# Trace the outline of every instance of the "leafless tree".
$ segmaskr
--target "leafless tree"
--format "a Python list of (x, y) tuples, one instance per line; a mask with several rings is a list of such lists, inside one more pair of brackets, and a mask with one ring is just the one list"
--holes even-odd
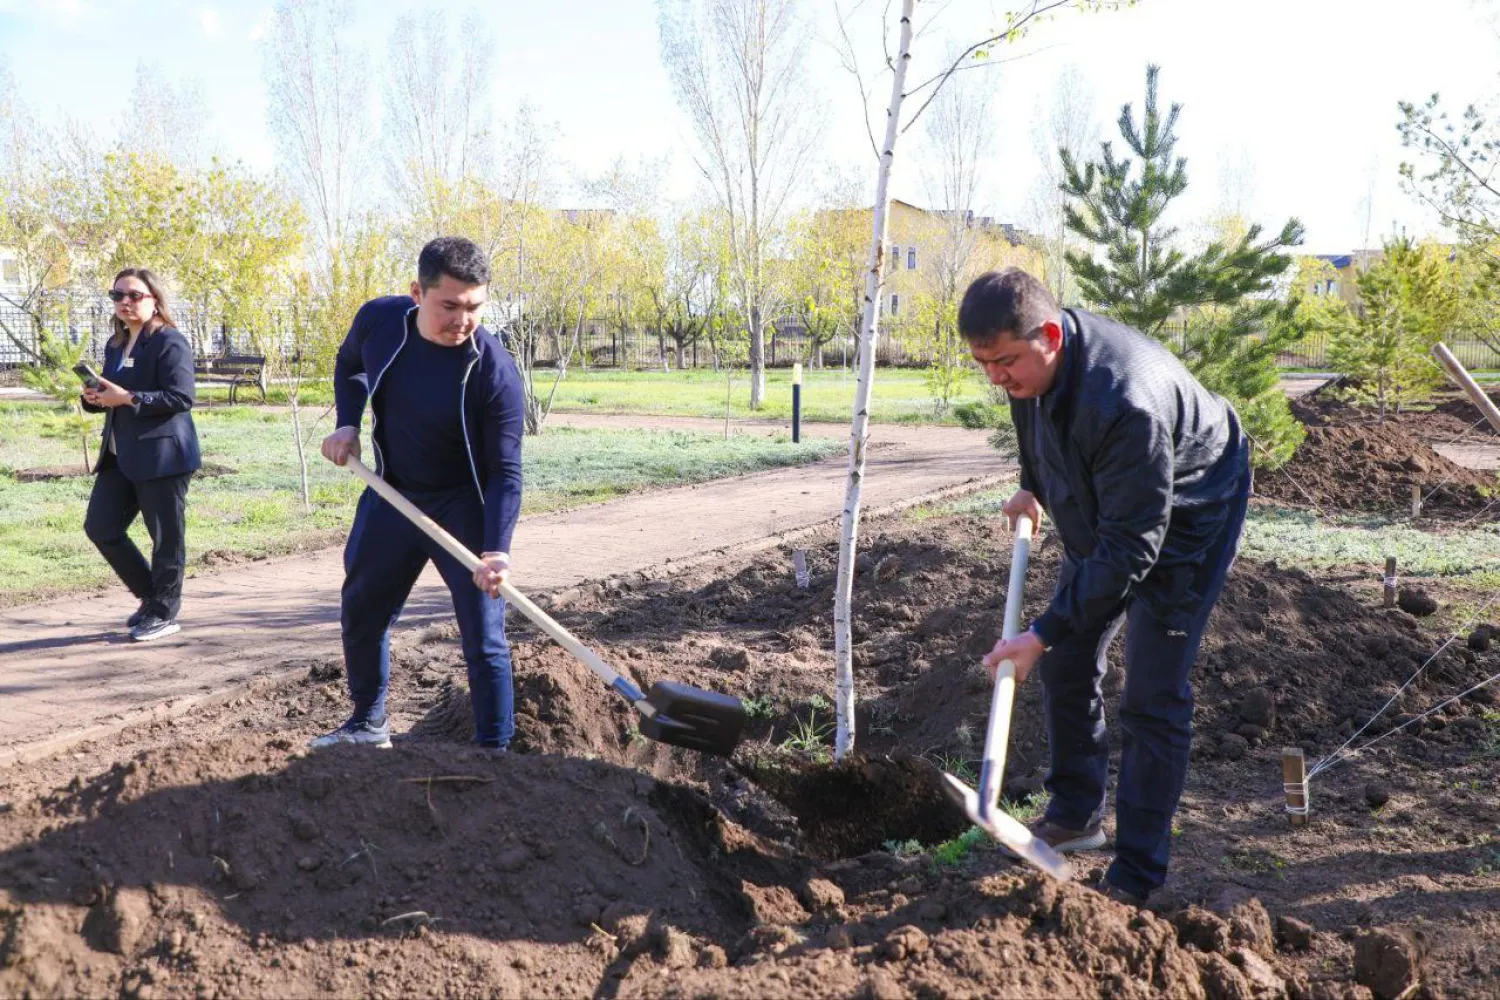
[(1067, 198), (1062, 189), (1064, 175), (1060, 151), (1065, 149), (1077, 160), (1098, 141), (1098, 126), (1094, 119), (1093, 98), (1077, 66), (1068, 66), (1059, 75), (1050, 92), (1050, 100), (1035, 109), (1032, 124), (1032, 140), (1036, 161), (1040, 166), (1030, 201), (1029, 224), (1037, 238), (1049, 286), (1058, 301), (1066, 305), (1074, 304), (1077, 288), (1065, 256), (1071, 239), (1065, 220)]
[[(935, 243), (923, 249), (926, 262), (922, 268), (930, 294), (940, 307), (955, 307), (974, 252), (978, 231), (974, 223), (979, 191), (991, 156), (993, 141), (993, 100), (996, 85), (994, 73), (969, 73), (953, 77), (930, 104), (923, 123), (927, 147), (920, 171), (927, 200), (940, 221), (934, 228)], [(901, 267), (901, 261), (893, 261), (893, 267)]]
[(348, 44), (345, 27), (353, 12), (347, 0), (279, 0), (265, 50), (270, 122), (281, 166), (294, 185), (311, 221), (324, 264), (331, 267), (333, 251), (344, 243), (363, 204), (370, 130), (368, 118), (368, 61), (364, 53)]
[(180, 167), (191, 168), (201, 165), (214, 151), (205, 127), (210, 118), (200, 82), (192, 78), (184, 78), (174, 85), (158, 64), (143, 62), (137, 65), (136, 79), (129, 98), (119, 141), (122, 147), (133, 152), (148, 152), (158, 154)]
[(450, 37), (446, 16), (427, 10), (419, 16), (405, 15), (398, 19), (391, 36), (383, 77), (384, 109), (383, 151), (390, 187), (400, 204), (426, 232), (444, 231), (451, 218), (452, 190), (467, 178), (487, 176), (491, 165), (487, 153), (493, 136), (488, 105), (489, 50), (493, 48), (493, 36), (478, 13), (466, 16), (460, 23), (459, 38)]
[(692, 126), (697, 148), (694, 161), (728, 219), (736, 299), (748, 326), (752, 408), (760, 407), (764, 394), (764, 325), (775, 312), (775, 295), (765, 262), (787, 214), (789, 199), (810, 158), (817, 132), (818, 106), (805, 85), (803, 66), (806, 44), (811, 35), (801, 0), (659, 0), (661, 53), (680, 103)]

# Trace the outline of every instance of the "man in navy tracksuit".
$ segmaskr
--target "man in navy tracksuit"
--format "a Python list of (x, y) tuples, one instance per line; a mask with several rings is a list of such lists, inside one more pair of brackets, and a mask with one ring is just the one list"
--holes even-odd
[(524, 427), (523, 387), (513, 358), (478, 320), (487, 298), (489, 264), (479, 247), (464, 238), (446, 237), (430, 241), (421, 252), (411, 295), (374, 299), (360, 308), (336, 359), (335, 373), (336, 430), (321, 444), (324, 456), (340, 466), (359, 453), (359, 423), (368, 401), (376, 471), (454, 537), (481, 556), (484, 565), (471, 574), (371, 489), (361, 496), (346, 547), (341, 624), (353, 714), (343, 726), (313, 741), (314, 748), (344, 743), (391, 746), (385, 702), (389, 678), (389, 633), (427, 560), (435, 563), (452, 595), (468, 673), (477, 744), (503, 751), (514, 733), (511, 661), (498, 586), (509, 576), (509, 549), (521, 502), (521, 445)]
[(1119, 323), (1079, 310), (1061, 310), (1043, 284), (1021, 270), (1013, 269), (976, 278), (960, 305), (958, 324), (991, 382), (1006, 389), (1019, 446), (1022, 487), (1003, 508), (1012, 521), (1024, 513), (1035, 523), (1044, 505), (1063, 544), (1064, 556), (1053, 599), (1025, 633), (996, 645), (984, 662), (992, 671), (1005, 659), (1015, 664), (1017, 684), (1039, 663), (1051, 761), (1048, 810), (1031, 831), (1060, 852), (1101, 848), (1109, 755), (1101, 696), (1108, 647), (1124, 625), (1125, 682), (1121, 698), (1122, 757), (1116, 794), (1116, 857), (1099, 888), (1118, 899), (1140, 903), (1167, 878), (1172, 822), (1188, 767), (1193, 701), (1189, 677), (1208, 620), (1236, 554), (1250, 491), (1249, 444), (1231, 404), (1205, 389), (1165, 346)]

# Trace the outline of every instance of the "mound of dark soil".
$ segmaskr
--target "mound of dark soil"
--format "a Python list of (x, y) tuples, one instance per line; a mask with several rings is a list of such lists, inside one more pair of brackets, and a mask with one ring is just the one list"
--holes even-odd
[[(1218, 757), (1277, 741), (1306, 744), (1313, 754), (1334, 750), (1355, 726), (1363, 725), (1440, 646), (1405, 612), (1383, 610), (1297, 570), (1241, 559), (1213, 615), (1195, 674), (1197, 753)], [(874, 534), (869, 540), (871, 563), (899, 555), (904, 569), (886, 584), (862, 574), (853, 612), (858, 747), (871, 756), (918, 756), (948, 769), (980, 758), (990, 681), (976, 663), (996, 640), (1009, 558), (1008, 540), (982, 519), (965, 518)], [(831, 543), (808, 553), (815, 572), (809, 590), (799, 590), (779, 554), (754, 559), (730, 580), (680, 581), (678, 590), (582, 600), (569, 612), (606, 647), (629, 642), (627, 659), (644, 683), (668, 676), (771, 704), (769, 715), (750, 722), (750, 735), (774, 742), (827, 715), (812, 706), (831, 691), (832, 645), (828, 616), (837, 548)], [(1369, 736), (1500, 669), (1500, 652), (1453, 645), (1442, 651)], [(1032, 680), (1018, 690), (1007, 763), (1007, 795), (1035, 790), (1035, 776), (1046, 763), (1040, 684)], [(1023, 622), (1042, 612), (1058, 570), (1058, 544), (1048, 537), (1033, 550)], [(809, 771), (748, 771), (757, 781), (804, 780)], [(785, 788), (767, 788), (799, 815), (811, 815)], [(1111, 714), (1122, 674), (1116, 665), (1105, 681)], [(1449, 710), (1454, 717), (1476, 711), (1462, 702)], [(633, 645), (643, 634), (659, 637), (650, 647)], [(804, 848), (824, 854), (828, 845), (809, 841)], [(1419, 738), (1444, 739), (1436, 728)]]
[[(1345, 591), (1324, 585), (1304, 572), (1241, 560), (1229, 579), (1200, 654), (1196, 688), (1195, 726), (1199, 753), (1234, 753), (1236, 735), (1251, 745), (1273, 742), (1304, 745), (1313, 754), (1330, 752), (1377, 712), (1424, 663), (1429, 664), (1402, 697), (1367, 733), (1371, 738), (1500, 669), (1500, 657), (1455, 643), (1438, 652), (1443, 642), (1422, 632), (1411, 615), (1366, 604)], [(1425, 733), (1413, 731), (1410, 738), (1446, 741), (1452, 736), (1441, 731), (1448, 720), (1438, 717)], [(1447, 710), (1449, 720), (1482, 711), (1482, 705), (1459, 703)]]
[[(1214, 996), (1343, 995), (1355, 975), (1352, 938), (1307, 929), (1299, 968), (1318, 970), (1311, 985), (1269, 941), (1269, 919), (1185, 913), (1168, 921), (1011, 867), (991, 850), (951, 868), (882, 851), (887, 841), (937, 843), (964, 828), (933, 778), (979, 758), (989, 681), (974, 665), (998, 630), (1010, 547), (996, 520), (972, 516), (871, 526), (853, 611), (860, 756), (838, 766), (820, 762), (832, 685), (833, 541), (811, 549), (812, 585), (798, 589), (785, 553), (579, 594), (560, 614), (567, 626), (642, 685), (673, 678), (753, 701), (750, 743), (729, 763), (644, 741), (627, 706), (563, 652), (516, 622), (517, 752), (497, 759), (473, 750), (461, 652), (451, 630), (436, 630), (393, 652), (392, 718), (409, 736), (389, 752), (350, 747), (304, 756), (303, 740), (344, 718), (341, 671), (317, 669), (282, 690), (116, 765), (35, 784), (0, 776), (9, 811), (0, 814), (0, 995), (239, 996), (243, 995)], [(1325, 754), (1384, 703), (1437, 646), (1408, 614), (1383, 611), (1297, 571), (1242, 560), (1217, 608), (1196, 674), (1196, 774), (1234, 785), (1183, 836), (1183, 864), (1213, 843), (1209, 882), (1272, 878), (1287, 861), (1247, 842), (1281, 806), (1274, 747), (1295, 742)], [(1500, 649), (1456, 644), (1435, 660), (1370, 736), (1498, 669)], [(1012, 785), (1046, 759), (1039, 683), (1019, 689), (1008, 759)], [(1402, 736), (1403, 752), (1474, 746), (1486, 724), (1464, 703)], [(1057, 543), (1044, 540), (1034, 552), (1025, 618), (1041, 611), (1057, 569)], [(1336, 849), (1339, 878), (1371, 878), (1384, 899), (1389, 857)], [(1441, 856), (1418, 831), (1419, 863), (1450, 879), (1469, 855)], [(1288, 899), (1341, 895), (1303, 870), (1286, 882)], [(1361, 818), (1359, 804), (1302, 839), (1315, 848)], [(1496, 981), (1481, 955), (1470, 980), (1449, 961), (1444, 981), (1485, 989)], [(1453, 801), (1442, 820), (1474, 831), (1483, 802)], [(1409, 808), (1412, 792), (1395, 780), (1389, 811)], [(1105, 683), (1112, 725), (1118, 669)], [(1332, 788), (1317, 807), (1333, 816)], [(1217, 847), (1218, 826), (1237, 840)]]
[(1077, 996), (1206, 996), (1221, 980), (1284, 988), (1284, 975), (1265, 959), (1240, 958), (1244, 971), (1226, 970), (1179, 945), (1171, 924), (1080, 888), (1024, 873), (958, 884), (884, 854), (819, 867), (765, 844), (724, 818), (698, 794), (614, 765), (547, 755), (492, 758), (460, 749), (415, 745), (387, 752), (345, 747), (301, 758), (253, 736), (149, 754), (26, 804), (9, 819), (1, 845), (0, 988), (6, 995), (547, 995), (849, 996), (864, 987), (886, 995), (1017, 992)]
[[(1315, 508), (1329, 513), (1356, 512), (1409, 517), (1413, 485), (1422, 488), (1424, 518), (1469, 518), (1482, 513), (1485, 519), (1500, 518), (1500, 506), (1489, 508), (1500, 484), (1494, 475), (1466, 469), (1436, 452), (1430, 444), (1441, 434), (1415, 430), (1432, 421), (1432, 414), (1390, 415), (1383, 424), (1370, 411), (1345, 403), (1323, 389), (1291, 404), (1294, 413), (1307, 429), (1307, 437), (1291, 461), (1280, 470), (1256, 475), (1256, 494), (1295, 506)], [(1477, 410), (1465, 400), (1464, 404), (1477, 416)]]
[[(26, 804), (8, 816), (0, 856), (0, 883), (8, 887), (0, 994), (117, 994), (133, 973), (176, 992), (289, 995), (381, 989), (401, 995), (459, 992), (516, 995), (571, 983), (570, 994), (592, 993), (623, 925), (649, 920), (694, 940), (737, 941), (746, 928), (745, 874), (795, 884), (795, 871), (756, 852), (747, 833), (732, 845), (703, 826), (704, 809), (684, 808), (681, 794), (632, 769), (553, 755), (488, 757), (477, 751), (413, 743), (390, 753), (344, 747), (302, 758), (256, 737), (142, 755), (101, 775)], [(455, 965), (421, 958), (383, 964), (378, 980), (362, 967), (408, 935), (439, 930), (490, 945)], [(511, 944), (563, 946), (534, 979), (490, 958)], [(230, 957), (245, 947), (298, 958), (264, 964)]]

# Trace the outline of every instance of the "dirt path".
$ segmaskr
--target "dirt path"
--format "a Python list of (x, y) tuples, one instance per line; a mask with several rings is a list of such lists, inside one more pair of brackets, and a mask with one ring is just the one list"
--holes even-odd
[(1434, 449), (1440, 454), (1459, 465), (1476, 471), (1493, 471), (1500, 470), (1500, 444), (1490, 443), (1473, 443), (1462, 442), (1434, 445)]
[[(341, 551), (333, 549), (306, 556), (241, 564), (187, 581), (180, 635), (146, 645), (131, 644), (121, 633), (135, 602), (121, 590), (5, 609), (0, 620), (0, 764), (34, 758), (126, 725), (222, 701), (297, 664), (337, 652)], [(729, 549), (773, 544), (788, 533), (829, 523), (841, 510), (846, 461), (839, 456), (810, 465), (654, 492), (553, 515), (523, 519), (515, 538), (518, 587), (543, 593), (652, 567), (680, 565)], [(1009, 474), (1010, 464), (986, 445), (983, 432), (931, 427), (878, 427), (863, 500), (867, 511), (890, 509), (944, 491), (967, 489)], [(451, 614), (447, 593), (431, 570), (415, 589), (403, 622), (407, 629), (446, 621)], [(629, 427), (722, 428), (715, 420), (576, 416), (557, 417), (557, 425)], [(837, 425), (812, 425), (808, 435), (848, 433)], [(772, 424), (744, 424), (743, 432), (774, 431)]]

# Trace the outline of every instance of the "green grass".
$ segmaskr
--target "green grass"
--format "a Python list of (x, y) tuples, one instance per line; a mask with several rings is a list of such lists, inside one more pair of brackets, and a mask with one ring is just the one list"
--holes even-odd
[(753, 720), (763, 720), (772, 718), (774, 714), (774, 705), (769, 697), (765, 695), (743, 699), (742, 703), (745, 709), (746, 718)]
[(815, 707), (806, 721), (795, 718), (793, 732), (780, 745), (784, 751), (803, 756), (815, 763), (826, 764), (832, 762), (832, 750), (829, 740), (833, 733), (833, 722), (829, 720), (820, 721)]
[[(724, 418), (726, 403), (726, 376), (709, 370), (661, 372), (628, 372), (595, 369), (586, 371), (573, 368), (559, 386), (553, 407), (557, 412), (624, 413)], [(921, 370), (878, 369), (875, 376), (871, 416), (876, 422), (958, 424), (951, 410), (939, 420)], [(857, 379), (853, 371), (805, 371), (802, 401), (804, 421), (848, 423)], [(747, 373), (737, 372), (730, 387), (731, 416), (789, 420), (791, 413), (791, 371), (777, 369), (768, 371), (764, 406), (758, 411), (749, 411), (749, 381)], [(952, 401), (953, 405), (988, 400), (987, 384), (976, 368), (965, 377), (962, 393)]]
[(958, 754), (937, 753), (929, 757), (938, 770), (952, 775), (970, 786), (975, 786), (978, 782), (978, 774), (973, 762)]
[[(229, 475), (196, 477), (188, 496), (189, 569), (229, 558), (283, 554), (342, 542), (362, 486), (354, 476), (322, 460), (315, 449), (330, 425), (320, 410), (305, 412), (305, 431), (312, 431), (308, 454), (312, 511), (303, 511), (289, 412), (251, 407), (217, 407), (194, 414), (206, 462), (234, 470)], [(725, 440), (717, 435), (664, 431), (554, 429), (525, 442), (523, 515), (556, 510), (652, 488), (696, 482), (818, 460), (843, 448), (842, 441), (811, 439), (794, 446), (783, 437), (737, 435)], [(55, 438), (58, 408), (42, 403), (0, 403), (0, 604), (12, 604), (111, 583), (114, 578), (81, 531), (92, 476), (22, 484), (14, 475), (20, 469), (83, 463), (77, 437)], [(94, 449), (101, 418), (95, 418), (89, 448)], [(144, 531), (137, 523), (134, 537), (145, 547)]]
[(1279, 879), (1284, 878), (1288, 862), (1280, 856), (1272, 852), (1260, 849), (1251, 849), (1244, 848), (1231, 850), (1223, 859), (1226, 866), (1251, 875), (1272, 875)]
[(1021, 823), (1028, 824), (1040, 818), (1046, 810), (1047, 798), (1043, 793), (1035, 793), (1019, 801), (1004, 799), (1000, 803), (1002, 810)]
[[(759, 411), (749, 410), (749, 372), (737, 369), (730, 383), (725, 374), (702, 368), (665, 372), (606, 369), (582, 369), (574, 366), (558, 386), (552, 410), (559, 412), (724, 418), (727, 388), (732, 418), (751, 417), (784, 420), (791, 417), (791, 370), (768, 368), (765, 403)], [(988, 385), (976, 366), (965, 373), (960, 391), (940, 419), (921, 369), (877, 368), (870, 416), (875, 422), (959, 424), (952, 407), (989, 400)], [(805, 369), (802, 401), (804, 421), (846, 423), (851, 419), (857, 372), (838, 369), (813, 371)], [(299, 395), (304, 407), (326, 407), (331, 401), (331, 387), (323, 380), (303, 385)], [(200, 405), (217, 409), (227, 404), (228, 386), (211, 384), (200, 387)], [(287, 387), (272, 383), (267, 392), (268, 404), (286, 404)], [(539, 368), (536, 377), (539, 394), (551, 392), (553, 371)], [(258, 391), (240, 391), (241, 402), (260, 403)]]
[(1370, 519), (1320, 519), (1308, 512), (1256, 506), (1249, 512), (1241, 552), (1251, 557), (1312, 570), (1339, 568), (1369, 568), (1371, 572), (1382, 572), (1387, 555), (1395, 555), (1401, 576), (1468, 578), (1474, 584), (1500, 573), (1500, 527), (1488, 524), (1439, 531), (1416, 529), (1407, 524)]
[(992, 840), (984, 830), (976, 826), (972, 827), (953, 839), (942, 843), (933, 848), (931, 852), (931, 859), (934, 866), (940, 868), (955, 867), (965, 863), (974, 852), (992, 847)]
[[(1466, 587), (1492, 590), (1500, 585), (1500, 526), (1492, 523), (1434, 530), (1411, 527), (1410, 523), (1363, 517), (1320, 518), (1309, 512), (1256, 504), (1249, 509), (1240, 553), (1248, 557), (1317, 572), (1339, 569), (1366, 569), (1373, 573), (1382, 573), (1387, 555), (1396, 555), (1401, 577), (1442, 577)], [(918, 521), (954, 515), (1002, 516), (1002, 506), (1015, 490), (1012, 485), (906, 511), (906, 518)]]

